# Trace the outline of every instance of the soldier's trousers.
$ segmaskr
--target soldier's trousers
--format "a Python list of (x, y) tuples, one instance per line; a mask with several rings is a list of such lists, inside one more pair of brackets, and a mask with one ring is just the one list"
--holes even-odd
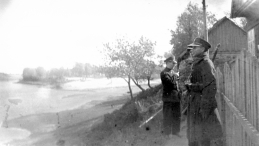
[(180, 108), (180, 102), (164, 102), (163, 105), (163, 133), (167, 135), (172, 134), (178, 134), (180, 131), (181, 113)]

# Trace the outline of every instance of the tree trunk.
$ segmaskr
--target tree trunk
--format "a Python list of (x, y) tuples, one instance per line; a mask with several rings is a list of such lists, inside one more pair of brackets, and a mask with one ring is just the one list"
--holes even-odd
[(133, 95), (131, 87), (131, 82), (130, 81), (131, 79), (129, 74), (128, 76), (128, 80), (124, 78), (123, 79), (127, 82), (129, 90), (130, 95), (131, 97), (132, 102), (133, 100)]
[(148, 82), (148, 86), (150, 89), (154, 89), (153, 88), (150, 84), (150, 77), (147, 77)]
[(137, 81), (132, 78), (132, 80), (135, 84), (135, 85), (141, 89), (143, 91), (145, 91), (145, 89), (140, 86), (137, 82)]
[(128, 80), (127, 81), (128, 85), (131, 98), (132, 102), (133, 100), (133, 96), (131, 87), (131, 83), (130, 80), (131, 80), (130, 76), (128, 76)]

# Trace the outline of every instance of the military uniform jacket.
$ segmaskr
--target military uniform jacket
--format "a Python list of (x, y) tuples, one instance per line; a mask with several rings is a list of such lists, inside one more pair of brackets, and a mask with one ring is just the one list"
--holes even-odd
[[(207, 139), (214, 139), (221, 138), (223, 133), (222, 132), (221, 126), (214, 112), (215, 108), (217, 108), (217, 103), (215, 98), (217, 90), (216, 83), (215, 71), (214, 66), (212, 62), (206, 54), (205, 56), (196, 62), (193, 66), (190, 80), (192, 84), (190, 87), (189, 105), (188, 109), (187, 120), (188, 127), (187, 134), (189, 141), (195, 141)], [(205, 118), (202, 117), (201, 113), (204, 113)]]
[(177, 75), (171, 75), (170, 70), (169, 68), (165, 68), (160, 74), (161, 79), (163, 87), (163, 93), (162, 100), (165, 102), (180, 102), (177, 84), (177, 77), (178, 79)]

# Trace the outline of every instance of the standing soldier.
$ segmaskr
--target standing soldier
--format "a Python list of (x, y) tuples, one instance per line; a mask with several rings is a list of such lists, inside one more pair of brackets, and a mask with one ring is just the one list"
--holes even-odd
[(188, 47), (192, 47), (193, 62), (193, 66), (191, 74), (190, 83), (186, 84), (186, 87), (189, 92), (188, 106), (187, 117), (187, 127), (188, 125), (187, 135), (189, 142), (189, 146), (210, 146), (212, 140), (216, 142), (218, 146), (222, 145), (222, 139), (223, 134), (222, 132), (222, 128), (215, 112), (216, 107), (217, 109), (217, 104), (215, 96), (217, 91), (216, 83), (215, 72), (214, 66), (208, 55), (208, 51), (211, 46), (208, 42), (200, 38), (196, 38), (192, 44), (188, 45)]
[(176, 66), (177, 63), (174, 56), (167, 58), (164, 62), (166, 63), (166, 67), (160, 74), (161, 79), (163, 87), (163, 94), (162, 98), (163, 102), (163, 133), (171, 138), (173, 134), (174, 135), (181, 136), (179, 135), (180, 129), (180, 118), (181, 114), (180, 109), (180, 100), (178, 86), (177, 84), (178, 76), (176, 73), (174, 73), (172, 69)]

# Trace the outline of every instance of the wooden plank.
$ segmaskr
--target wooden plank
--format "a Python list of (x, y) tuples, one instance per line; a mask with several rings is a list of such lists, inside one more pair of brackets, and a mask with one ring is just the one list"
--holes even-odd
[[(245, 146), (248, 146), (248, 142), (247, 133), (243, 132), (245, 133)], [(245, 132), (245, 129), (244, 130)]]
[[(229, 107), (226, 106), (226, 113), (227, 111), (226, 120), (227, 123), (226, 124), (227, 144), (228, 146), (232, 145), (231, 140), (232, 140), (231, 127), (231, 121), (232, 123), (231, 114)], [(225, 73), (224, 71), (225, 77), (225, 82), (226, 86), (225, 87), (225, 91), (226, 95), (230, 96), (230, 90), (229, 92), (230, 82), (229, 67), (227, 63), (226, 62), (224, 66), (225, 70)]]
[[(251, 121), (254, 128), (256, 129), (256, 114), (255, 116), (256, 112), (256, 102), (255, 98), (256, 100), (255, 95), (255, 79), (256, 81), (255, 73), (255, 69), (254, 64), (255, 66), (254, 61), (254, 55), (251, 59), (251, 64), (252, 70), (251, 68), (252, 72), (252, 98), (251, 96), (252, 100), (252, 105), (253, 103), (252, 108), (252, 114), (253, 112), (252, 117), (252, 121)], [(255, 145), (252, 141), (252, 146), (253, 146)]]
[(236, 118), (235, 117), (236, 121), (236, 137), (237, 135), (236, 140), (236, 145), (239, 146), (241, 145), (241, 141), (240, 138), (241, 140), (240, 131), (241, 131), (240, 126), (242, 126), (238, 123), (238, 119)]
[(246, 140), (245, 136), (246, 134), (242, 125), (241, 124), (242, 130), (241, 129), (242, 137), (242, 146), (245, 146), (246, 144)]
[(230, 109), (234, 114), (238, 120), (238, 121), (244, 128), (244, 129), (248, 136), (251, 140), (252, 141), (257, 145), (259, 145), (259, 133), (255, 128), (244, 116), (230, 101), (224, 94), (223, 96), (225, 101)]
[(235, 131), (235, 135), (233, 135), (235, 140), (235, 145), (238, 146), (238, 125), (236, 115), (233, 115), (234, 122), (233, 127), (233, 131)]
[(239, 56), (237, 56), (235, 64), (235, 83), (236, 87), (235, 88), (235, 94), (236, 104), (234, 104), (238, 107), (239, 111), (241, 109), (240, 106), (240, 98), (241, 98), (240, 94), (240, 90), (239, 86), (240, 84), (239, 79), (240, 79), (239, 64)]
[(249, 87), (249, 92), (248, 90), (249, 96), (249, 119), (248, 119), (251, 123), (251, 125), (253, 120), (252, 117), (253, 119), (252, 114), (253, 114), (252, 111), (253, 111), (252, 108), (252, 80), (251, 75), (252, 77), (251, 64), (251, 56), (249, 53), (248, 61), (249, 65), (248, 63), (249, 69), (248, 68), (249, 74), (249, 78), (248, 79), (249, 83), (248, 81)]
[(249, 75), (249, 57), (247, 51), (246, 53), (246, 91), (247, 105), (247, 110), (246, 108), (247, 112), (247, 117), (246, 115), (247, 119), (251, 120), (250, 119), (250, 94), (249, 96), (250, 90), (250, 83), (249, 78), (250, 80)]
[(240, 139), (239, 143), (240, 141), (240, 146), (243, 146), (243, 128), (241, 124), (239, 124), (239, 141)]
[(256, 80), (256, 92), (257, 90), (256, 94), (256, 98), (258, 98), (256, 100), (257, 102), (256, 106), (257, 104), (257, 109), (256, 113), (257, 117), (257, 130), (259, 130), (259, 64), (257, 59), (256, 70), (256, 77), (257, 75)]
[(227, 96), (229, 96), (228, 90), (229, 84), (229, 79), (228, 75), (229, 77), (228, 70), (228, 65), (226, 62), (224, 65), (224, 76), (225, 86), (225, 90), (224, 94)]
[(230, 131), (229, 128), (229, 117), (230, 119), (229, 113), (229, 109), (228, 108), (230, 107), (226, 106), (226, 128), (225, 126), (226, 130), (226, 142), (227, 146), (230, 146), (230, 138), (231, 140), (229, 132)]
[(243, 58), (244, 56), (243, 61), (243, 65), (244, 69), (243, 67), (244, 71), (244, 81), (243, 79), (244, 83), (243, 81), (244, 85), (244, 91), (243, 89), (244, 94), (243, 92), (244, 98), (244, 104), (245, 110), (244, 114), (247, 118), (248, 113), (247, 110), (247, 95), (246, 91), (247, 93), (246, 87), (247, 89), (246, 84), (246, 67), (247, 69), (246, 65), (247, 67), (246, 60), (246, 54), (244, 50), (243, 51), (243, 56), (244, 54)]
[(234, 62), (231, 72), (233, 76), (232, 79), (232, 88), (233, 100), (232, 104), (233, 102), (236, 107), (237, 103), (237, 99), (238, 101), (236, 94), (236, 85), (237, 87), (236, 82), (236, 74), (237, 76), (236, 69), (236, 62)]
[(251, 110), (250, 108), (251, 112), (251, 118), (250, 122), (253, 126), (254, 124), (254, 103), (253, 88), (253, 81), (254, 83), (253, 76), (253, 62), (252, 57), (248, 58), (250, 59), (250, 89), (251, 87), (250, 91), (251, 105)]
[[(225, 127), (226, 139), (226, 145), (229, 146), (230, 146), (230, 140), (231, 138), (229, 132), (230, 131), (229, 128), (229, 108), (230, 107), (226, 106), (225, 100), (224, 102), (224, 97), (221, 95), (223, 102), (225, 105), (225, 125), (224, 129)], [(224, 89), (223, 93), (226, 95), (228, 95), (228, 88), (229, 84), (228, 75), (228, 67), (227, 63), (225, 63), (223, 68), (224, 70), (223, 69), (224, 85)]]
[(225, 138), (223, 141), (224, 145), (225, 146), (226, 144), (226, 114), (225, 103), (223, 98), (220, 93), (223, 92), (224, 92), (224, 86), (225, 88), (224, 81), (224, 77), (220, 70), (220, 68), (217, 68), (217, 72), (218, 88), (218, 93), (220, 100), (219, 99), (221, 107), (220, 108), (220, 112), (222, 123), (223, 135)]
[(255, 64), (256, 66), (255, 62), (256, 64), (255, 60), (256, 61), (255, 57), (253, 57), (252, 60), (253, 75), (253, 80), (252, 78), (253, 84), (253, 95), (252, 93), (253, 97), (252, 95), (253, 101), (253, 125), (256, 129), (256, 116), (257, 118), (256, 111), (257, 111), (256, 108), (256, 71)]
[(255, 118), (254, 125), (258, 131), (258, 121), (257, 123), (258, 119), (258, 113), (259, 115), (258, 110), (258, 93), (257, 95), (258, 90), (257, 85), (258, 87), (258, 81), (257, 83), (258, 77), (257, 79), (258, 70), (257, 72), (258, 63), (256, 58), (255, 57), (253, 61), (254, 63), (254, 94), (255, 102), (254, 100), (255, 107), (254, 114)]
[(251, 69), (250, 67), (251, 75), (251, 83), (250, 81), (251, 89), (251, 121), (250, 121), (253, 126), (255, 125), (255, 114), (254, 116), (255, 112), (255, 102), (254, 98), (255, 100), (254, 95), (254, 78), (255, 80), (254, 75), (254, 71), (253, 67), (254, 69), (253, 62), (253, 57), (251, 57), (250, 59), (250, 63)]
[(240, 72), (240, 88), (241, 94), (240, 92), (241, 98), (240, 96), (241, 100), (241, 107), (240, 107), (243, 114), (246, 115), (245, 108), (246, 107), (245, 104), (245, 90), (244, 92), (245, 87), (244, 82), (245, 82), (244, 69), (245, 71), (244, 66), (244, 62), (245, 64), (244, 59), (244, 53), (245, 52), (241, 51), (240, 58), (240, 70), (239, 68)]
[(246, 60), (247, 56), (245, 51), (243, 51), (244, 53), (244, 96), (245, 94), (244, 98), (245, 110), (245, 116), (248, 117), (248, 109), (247, 111), (248, 107), (248, 103), (247, 92), (247, 83), (246, 85), (247, 81), (247, 58)]
[(248, 117), (248, 101), (247, 90), (248, 92), (247, 87), (247, 55), (245, 51), (244, 54), (245, 55), (244, 58), (244, 83), (245, 89), (244, 87), (245, 94), (244, 98), (245, 96), (245, 116)]
[(228, 110), (229, 114), (229, 126), (228, 124), (229, 128), (230, 126), (229, 131), (230, 145), (233, 145), (233, 127), (232, 129), (233, 121), (233, 114), (230, 109)]
[(236, 69), (236, 63), (235, 61), (232, 67), (231, 74), (232, 72), (232, 98), (233, 102), (231, 102), (235, 104), (233, 105), (237, 105), (237, 100), (238, 100), (236, 96), (236, 74), (237, 76)]
[(236, 141), (235, 137), (235, 133), (234, 128), (235, 130), (234, 125), (235, 122), (234, 119), (235, 121), (234, 116), (232, 112), (230, 112), (231, 117), (231, 121), (230, 125), (231, 129), (230, 132), (231, 130), (231, 138), (232, 136), (231, 141), (231, 145), (235, 145), (235, 139)]

